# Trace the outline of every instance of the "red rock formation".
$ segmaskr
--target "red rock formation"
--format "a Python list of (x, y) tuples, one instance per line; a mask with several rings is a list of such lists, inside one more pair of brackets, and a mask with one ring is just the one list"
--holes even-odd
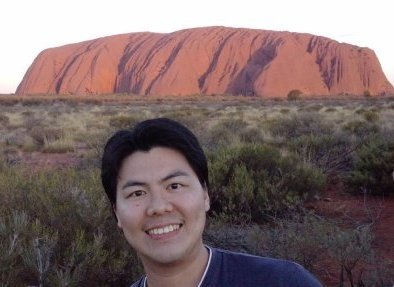
[(299, 89), (306, 95), (362, 94), (367, 89), (372, 95), (387, 94), (394, 94), (394, 89), (385, 76), (375, 54), (372, 50), (338, 42), (327, 38), (306, 34), (220, 27), (208, 27), (183, 30), (168, 34), (148, 33), (137, 33), (117, 35), (45, 50), (39, 54), (26, 73), (15, 94), (102, 94), (123, 92), (146, 95), (236, 94), (270, 97), (286, 96), (290, 90)]

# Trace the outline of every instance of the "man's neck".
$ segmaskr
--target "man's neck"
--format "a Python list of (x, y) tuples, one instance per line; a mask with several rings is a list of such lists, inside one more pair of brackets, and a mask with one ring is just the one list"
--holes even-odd
[(196, 255), (182, 262), (178, 262), (173, 264), (168, 264), (160, 266), (155, 266), (155, 268), (150, 268), (149, 266), (145, 266), (145, 269), (147, 277), (147, 287), (171, 287), (175, 286), (192, 287), (196, 287), (201, 280), (203, 276), (208, 263), (209, 256), (209, 252), (207, 248), (201, 245), (201, 248)]

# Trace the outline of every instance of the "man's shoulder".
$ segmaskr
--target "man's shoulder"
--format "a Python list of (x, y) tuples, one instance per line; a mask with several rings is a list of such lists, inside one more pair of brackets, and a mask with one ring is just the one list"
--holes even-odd
[[(214, 256), (216, 257), (216, 264), (220, 265), (221, 273), (227, 275), (233, 282), (241, 280), (246, 284), (242, 286), (253, 286), (248, 284), (258, 283), (271, 284), (270, 286), (310, 286), (317, 287), (321, 285), (307, 270), (297, 263), (291, 261), (258, 256), (242, 253), (219, 249), (213, 249)], [(227, 274), (233, 274), (230, 276)]]
[(249, 267), (247, 268), (255, 267), (260, 268), (262, 267), (272, 269), (284, 269), (293, 268), (297, 269), (299, 268), (303, 268), (302, 266), (294, 262), (286, 260), (260, 256), (249, 254), (214, 248), (214, 253), (216, 253), (219, 258), (221, 257), (226, 263), (235, 264), (236, 266), (241, 265)]

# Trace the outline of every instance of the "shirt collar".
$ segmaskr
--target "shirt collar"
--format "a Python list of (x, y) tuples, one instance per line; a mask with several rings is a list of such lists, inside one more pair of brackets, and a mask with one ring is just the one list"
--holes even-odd
[[(204, 280), (210, 265), (212, 256), (212, 251), (210, 247), (206, 245), (205, 246), (209, 252), (209, 256), (208, 261), (203, 274), (197, 286), (197, 287), (201, 287), (201, 285)], [(147, 276), (145, 275), (143, 279), (143, 287), (147, 287)]]

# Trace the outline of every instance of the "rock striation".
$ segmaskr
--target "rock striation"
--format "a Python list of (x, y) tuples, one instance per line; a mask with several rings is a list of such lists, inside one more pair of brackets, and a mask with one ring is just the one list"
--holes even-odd
[(339, 42), (324, 37), (308, 34), (249, 29), (221, 27), (207, 27), (182, 30), (166, 34), (146, 32), (116, 35), (44, 50), (35, 58), (15, 92), (20, 95), (35, 94), (93, 94), (130, 93), (142, 95), (239, 94), (251, 96), (274, 97), (285, 97), (290, 90), (299, 89), (306, 95), (333, 95), (344, 94), (361, 95), (367, 90), (373, 95), (394, 94), (394, 89), (387, 79), (374, 52), (370, 49)]

